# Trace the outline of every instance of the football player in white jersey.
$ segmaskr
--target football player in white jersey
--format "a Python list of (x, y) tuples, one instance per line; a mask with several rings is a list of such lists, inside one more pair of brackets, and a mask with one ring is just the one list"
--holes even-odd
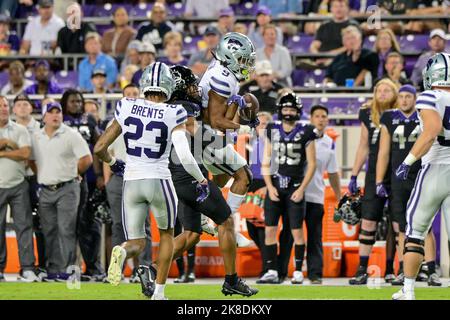
[[(150, 209), (156, 220), (160, 235), (160, 242), (157, 271), (151, 266), (140, 266), (137, 271), (140, 276), (143, 293), (155, 300), (165, 300), (164, 289), (173, 255), (173, 230), (176, 218), (178, 201), (168, 166), (172, 142), (178, 156), (186, 171), (197, 180), (197, 201), (202, 202), (209, 196), (208, 182), (200, 170), (192, 154), (185, 134), (186, 110), (180, 105), (172, 105), (164, 103), (170, 98), (175, 84), (168, 66), (159, 62), (155, 62), (144, 69), (140, 82), (140, 90), (146, 99), (134, 99), (124, 98), (117, 103), (114, 120), (96, 144), (94, 151), (101, 160), (109, 164), (113, 172), (124, 175), (122, 209), (122, 218), (126, 242), (113, 248), (108, 274), (108, 280), (113, 285), (119, 285), (125, 259), (138, 255), (145, 248), (145, 223)], [(111, 156), (107, 151), (109, 146), (122, 132), (125, 141), (127, 156), (126, 163)]]
[[(203, 153), (203, 162), (207, 170), (214, 176), (214, 180), (220, 187), (224, 186), (232, 176), (234, 179), (227, 197), (227, 201), (232, 213), (236, 213), (246, 194), (252, 179), (246, 160), (235, 151), (232, 144), (227, 144), (223, 133), (227, 132), (235, 134), (233, 131), (240, 128), (240, 124), (234, 121), (237, 109), (245, 109), (247, 105), (243, 97), (238, 95), (239, 87), (239, 82), (248, 78), (254, 68), (256, 55), (254, 46), (248, 37), (236, 32), (230, 32), (223, 36), (213, 54), (215, 59), (211, 63), (200, 81), (199, 86), (202, 90), (203, 124), (203, 146), (206, 147)], [(248, 245), (249, 241), (237, 232), (237, 241), (239, 246)], [(255, 128), (258, 124), (257, 117), (248, 124)], [(214, 143), (209, 143), (212, 139)]]
[[(416, 107), (419, 112), (421, 133), (408, 155), (396, 171), (397, 178), (406, 180), (411, 166), (421, 158), (422, 167), (417, 176), (414, 188), (407, 205), (407, 223), (404, 256), (404, 272), (405, 276), (404, 287), (391, 297), (395, 300), (415, 300), (414, 288), (416, 276), (424, 255), (424, 239), (430, 228), (436, 214), (440, 208), (444, 214), (448, 214), (450, 210), (450, 68), (450, 55), (446, 53), (438, 53), (431, 57), (423, 71), (423, 79), (425, 91), (418, 96), (416, 103)], [(449, 229), (449, 219), (445, 219), (447, 223), (447, 229)]]

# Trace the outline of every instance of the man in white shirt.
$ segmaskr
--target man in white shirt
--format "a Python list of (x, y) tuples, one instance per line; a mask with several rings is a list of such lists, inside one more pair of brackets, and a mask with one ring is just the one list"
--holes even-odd
[(59, 17), (53, 13), (53, 0), (39, 0), (38, 5), (39, 16), (32, 18), (27, 25), (25, 31), (20, 51), (21, 54), (40, 55), (51, 55), (56, 47), (57, 45), (57, 36), (60, 29), (64, 27), (64, 21)]
[(336, 157), (335, 143), (328, 135), (324, 134), (326, 128), (329, 122), (328, 117), (328, 109), (322, 105), (316, 105), (311, 108), (310, 116), (312, 124), (319, 130), (321, 138), (316, 140), (316, 172), (305, 193), (306, 205), (306, 213), (305, 220), (307, 228), (307, 262), (308, 276), (312, 284), (321, 284), (323, 261), (322, 234), (322, 221), (324, 213), (324, 197), (325, 185), (323, 177), (324, 172), (328, 172), (329, 181), (337, 199), (341, 198), (340, 180), (338, 172)]

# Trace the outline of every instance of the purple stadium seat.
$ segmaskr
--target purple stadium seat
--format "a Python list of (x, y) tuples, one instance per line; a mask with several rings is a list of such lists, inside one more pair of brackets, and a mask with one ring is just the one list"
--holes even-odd
[(306, 74), (308, 73), (304, 70), (300, 69), (294, 69), (291, 75), (291, 76), (293, 83), (294, 86), (304, 86)]
[(301, 35), (296, 35), (287, 39), (287, 47), (291, 53), (305, 53), (309, 52), (309, 48), (314, 38), (313, 36)]
[(6, 72), (0, 72), (0, 89), (4, 87), (2, 86), (5, 86), (8, 81), (9, 77), (8, 72), (4, 71)]
[(178, 17), (183, 15), (185, 11), (185, 5), (181, 2), (176, 2), (178, 3), (171, 4), (168, 8), (168, 15)]
[(59, 86), (65, 89), (70, 88), (76, 88), (78, 84), (78, 72), (76, 71), (58, 71), (60, 72), (56, 72), (54, 76), (54, 80), (56, 81)]
[(153, 4), (154, 3), (140, 3), (140, 4), (133, 7), (129, 12), (131, 16), (138, 17), (146, 17), (148, 16), (148, 12), (152, 10)]
[(98, 33), (101, 35), (103, 35), (104, 34), (106, 30), (110, 29), (113, 25), (111, 24), (96, 24), (96, 28)]
[(99, 17), (111, 17), (117, 5), (109, 3), (105, 3), (104, 5), (97, 6), (95, 10), (95, 15)]
[(96, 5), (86, 4), (87, 5), (82, 5), (83, 16), (84, 15), (86, 17), (90, 17), (95, 16), (96, 12), (97, 5), (96, 7)]
[(400, 46), (402, 52), (415, 52), (420, 53), (428, 49), (428, 44), (429, 36), (427, 35), (404, 35), (406, 36), (401, 36), (399, 40)]
[(310, 86), (315, 86), (313, 85), (322, 83), (325, 77), (326, 70), (324, 69), (316, 69), (312, 71), (310, 71), (308, 72), (305, 78), (305, 86), (309, 85)]
[(405, 57), (404, 69), (408, 77), (410, 77), (414, 68), (414, 66), (418, 58), (419, 57), (412, 56), (409, 56)]
[(183, 51), (187, 52), (192, 54), (193, 53), (197, 52), (199, 50), (198, 46), (198, 42), (204, 37), (200, 36), (185, 36), (183, 39)]
[(251, 2), (244, 2), (246, 3), (235, 6), (231, 6), (234, 10), (236, 15), (252, 15), (252, 16), (256, 15), (257, 9), (258, 9), (258, 5)]
[(371, 51), (374, 47), (375, 42), (376, 38), (375, 34), (370, 36), (365, 38), (363, 44), (363, 48), (370, 49)]

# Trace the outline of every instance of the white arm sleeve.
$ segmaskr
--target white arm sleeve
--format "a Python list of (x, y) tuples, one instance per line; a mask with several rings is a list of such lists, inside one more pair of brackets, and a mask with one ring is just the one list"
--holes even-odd
[(184, 131), (182, 130), (176, 130), (172, 132), (172, 137), (173, 145), (175, 149), (177, 155), (181, 163), (185, 170), (199, 182), (206, 180), (202, 173), (198, 166), (196, 161), (190, 150), (189, 144)]

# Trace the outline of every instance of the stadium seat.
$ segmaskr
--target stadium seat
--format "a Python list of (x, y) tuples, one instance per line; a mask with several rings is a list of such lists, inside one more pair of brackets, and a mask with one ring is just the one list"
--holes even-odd
[(428, 45), (429, 36), (427, 35), (404, 35), (399, 38), (399, 42), (400, 46), (402, 52), (415, 53), (420, 53), (424, 51), (428, 50), (429, 46)]
[(1, 89), (4, 85), (5, 86), (9, 79), (9, 75), (8, 72), (4, 71), (6, 72), (0, 72), (0, 87)]
[(304, 70), (300, 69), (294, 69), (291, 75), (291, 76), (293, 83), (294, 86), (304, 86), (306, 74), (308, 73)]
[(301, 35), (296, 35), (287, 39), (287, 47), (291, 53), (305, 53), (309, 52), (309, 48), (314, 38), (313, 36)]
[(235, 14), (238, 15), (246, 15), (255, 16), (258, 9), (258, 5), (251, 2), (246, 2), (242, 4), (239, 4), (232, 8), (235, 10)]
[(153, 4), (154, 3), (140, 3), (140, 4), (133, 7), (130, 11), (130, 16), (137, 17), (147, 17), (149, 12), (152, 10)]
[(199, 50), (198, 43), (198, 42), (202, 40), (202, 36), (185, 36), (183, 39), (183, 51), (191, 54), (196, 52)]
[(183, 15), (185, 11), (185, 5), (181, 2), (176, 2), (178, 3), (171, 4), (169, 5), (168, 10), (168, 15), (171, 16), (179, 17)]
[(58, 85), (64, 89), (69, 88), (73, 88), (77, 87), (78, 83), (78, 72), (76, 71), (60, 71), (55, 73), (54, 78)]

